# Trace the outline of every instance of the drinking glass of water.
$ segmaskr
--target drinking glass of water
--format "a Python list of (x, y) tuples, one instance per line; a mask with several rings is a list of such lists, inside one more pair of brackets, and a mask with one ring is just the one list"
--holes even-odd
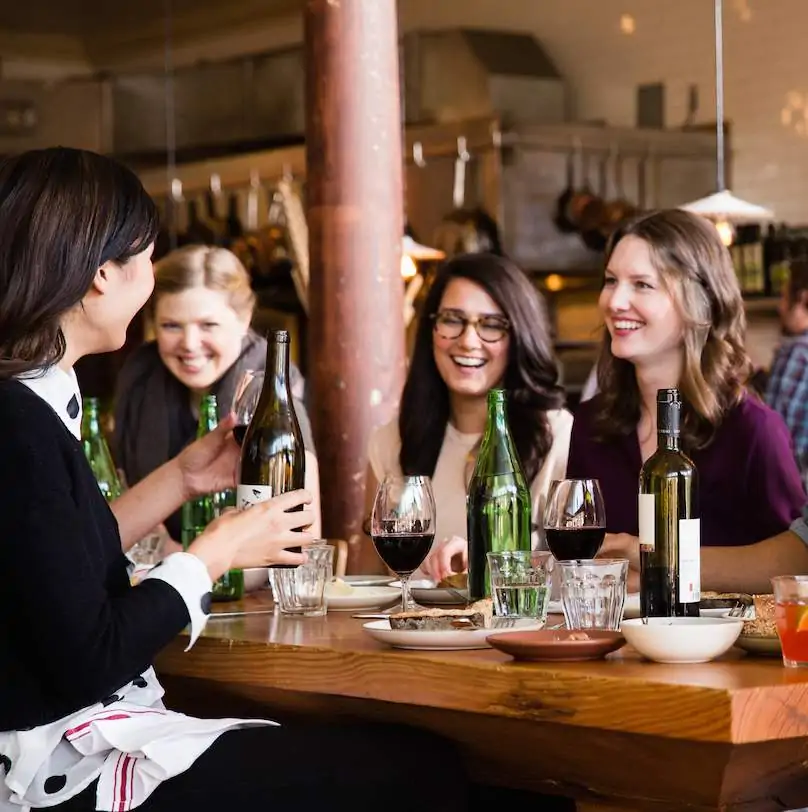
[(545, 551), (519, 551), (492, 552), (487, 554), (495, 616), (514, 618), (528, 618), (544, 624), (546, 620), (549, 595), (547, 569), (550, 553)]
[(401, 612), (413, 611), (418, 608), (410, 596), (409, 581), (412, 574), (426, 558), (434, 540), (436, 512), (435, 502), (430, 476), (389, 476), (378, 486), (371, 515), (370, 532), (376, 551), (384, 563), (400, 577), (402, 591)]

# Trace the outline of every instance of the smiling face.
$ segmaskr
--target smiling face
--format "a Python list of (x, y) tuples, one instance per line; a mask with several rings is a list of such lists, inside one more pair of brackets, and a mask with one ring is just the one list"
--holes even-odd
[(228, 293), (203, 287), (195, 287), (180, 292), (160, 295), (156, 302), (155, 321), (158, 351), (162, 360), (171, 373), (193, 392), (205, 392), (222, 377), (237, 359), (241, 351), (243, 338), (248, 330), (249, 318), (239, 315), (229, 304)]
[[(489, 390), (501, 384), (508, 364), (510, 337), (503, 325), (507, 325), (503, 311), (482, 286), (463, 278), (453, 278), (447, 285), (441, 300), (433, 334), (433, 356), (440, 375), (452, 395), (464, 397), (485, 398)], [(500, 337), (495, 341), (484, 341), (472, 324), (466, 324), (464, 330), (460, 322), (464, 318), (478, 321), (478, 327), (485, 337)]]
[(673, 298), (664, 285), (662, 279), (653, 262), (648, 244), (640, 238), (629, 235), (620, 240), (610, 256), (599, 301), (599, 306), (611, 338), (611, 351), (614, 356), (632, 362), (636, 367), (681, 359), (684, 335), (684, 324)]

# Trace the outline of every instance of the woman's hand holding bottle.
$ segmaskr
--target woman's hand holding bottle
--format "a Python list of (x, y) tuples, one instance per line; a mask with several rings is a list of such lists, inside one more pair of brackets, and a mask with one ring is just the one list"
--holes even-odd
[(287, 548), (305, 548), (314, 541), (313, 534), (307, 530), (314, 520), (314, 511), (310, 508), (311, 496), (305, 489), (288, 492), (256, 504), (245, 510), (228, 510), (212, 522), (187, 550), (201, 559), (207, 567), (213, 581), (229, 569), (271, 566), (277, 564), (296, 566), (305, 562), (305, 553), (290, 552)]
[(239, 461), (240, 449), (233, 437), (232, 431), (235, 425), (235, 415), (231, 413), (221, 419), (215, 428), (183, 449), (175, 458), (175, 462), (180, 472), (185, 500), (236, 486), (236, 472)]

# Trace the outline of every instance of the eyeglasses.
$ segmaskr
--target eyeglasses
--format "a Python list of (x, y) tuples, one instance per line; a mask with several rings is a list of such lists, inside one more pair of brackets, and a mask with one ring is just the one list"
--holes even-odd
[(431, 315), (434, 325), (434, 330), (443, 339), (456, 339), (461, 337), (470, 325), (472, 325), (480, 339), (487, 343), (495, 343), (504, 339), (509, 333), (510, 323), (505, 317), (496, 315), (482, 315), (471, 318), (461, 311), (451, 310), (444, 310)]

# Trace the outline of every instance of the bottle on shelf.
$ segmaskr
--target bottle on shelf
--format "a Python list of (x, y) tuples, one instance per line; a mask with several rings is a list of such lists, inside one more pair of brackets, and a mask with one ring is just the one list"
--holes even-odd
[(507, 393), (501, 389), (494, 389), (488, 392), (488, 406), (487, 423), (467, 493), (468, 583), (470, 601), (491, 596), (490, 578), (487, 566), (487, 553), (514, 550), (531, 550), (531, 497), (509, 427), (507, 416)]
[[(199, 496), (184, 503), (181, 512), (181, 541), (185, 550), (226, 507), (234, 506), (235, 502), (232, 489)], [(241, 599), (244, 592), (244, 577), (241, 569), (231, 569), (220, 577), (213, 586), (212, 597), (213, 601), (228, 601)], [(199, 419), (197, 431), (197, 439), (215, 429), (219, 419), (216, 395), (207, 395), (202, 398), (199, 409)]]
[(696, 466), (681, 450), (682, 401), (678, 389), (659, 389), (657, 397), (657, 420), (658, 448), (641, 468), (639, 498), (640, 576), (640, 596), (642, 617), (699, 617), (700, 587), (700, 524), (698, 500), (698, 478)]
[(82, 412), (81, 434), (83, 450), (98, 483), (100, 489), (107, 501), (111, 502), (121, 495), (122, 488), (118, 474), (101, 426), (99, 408), (99, 399), (95, 397), (83, 397), (82, 402)]

